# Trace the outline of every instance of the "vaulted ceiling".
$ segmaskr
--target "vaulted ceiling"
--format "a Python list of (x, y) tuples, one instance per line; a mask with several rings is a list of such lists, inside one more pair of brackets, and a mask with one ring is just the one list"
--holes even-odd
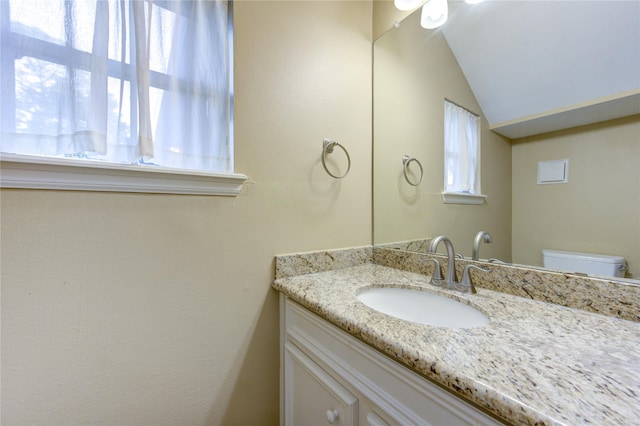
[(442, 31), (493, 130), (512, 139), (606, 120), (640, 113), (640, 0), (557, 0), (549, 1), (527, 0), (487, 0), (480, 4), (468, 5), (461, 1), (449, 1), (450, 16)]

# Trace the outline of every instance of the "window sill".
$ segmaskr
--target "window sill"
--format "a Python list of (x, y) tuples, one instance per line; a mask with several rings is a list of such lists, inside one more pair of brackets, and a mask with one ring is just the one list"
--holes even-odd
[(469, 194), (463, 193), (442, 192), (442, 196), (444, 204), (457, 204), (476, 205), (480, 205), (484, 204), (487, 197), (486, 195)]
[(0, 158), (0, 187), (7, 188), (97, 191), (151, 193), (238, 196), (247, 177), (241, 174), (208, 173), (181, 169), (102, 163), (90, 161), (35, 157), (22, 155), (2, 154)]

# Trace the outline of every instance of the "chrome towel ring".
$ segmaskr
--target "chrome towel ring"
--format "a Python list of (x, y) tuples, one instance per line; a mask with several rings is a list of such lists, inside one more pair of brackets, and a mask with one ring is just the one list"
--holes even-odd
[[(345, 177), (349, 173), (351, 165), (351, 161), (350, 156), (348, 152), (344, 146), (337, 142), (333, 140), (328, 139), (324, 139), (323, 143), (322, 164), (326, 172), (332, 177), (337, 179), (341, 179)], [(326, 164), (326, 155), (331, 154), (336, 146), (342, 149), (346, 156), (348, 161), (347, 168), (343, 175), (336, 175), (331, 172), (328, 168)]]
[[(406, 180), (409, 184), (413, 186), (417, 186), (421, 183), (424, 173), (423, 168), (421, 164), (417, 159), (413, 157), (409, 157), (408, 155), (404, 155), (402, 160), (403, 164), (403, 173)], [(415, 183), (410, 180), (408, 173), (409, 166), (411, 162), (415, 162), (418, 166), (420, 170), (420, 175), (419, 179)]]

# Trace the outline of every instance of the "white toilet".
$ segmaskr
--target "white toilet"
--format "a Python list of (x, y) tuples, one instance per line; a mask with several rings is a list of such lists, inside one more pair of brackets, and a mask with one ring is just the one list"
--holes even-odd
[(553, 250), (542, 249), (543, 263), (544, 268), (569, 272), (576, 272), (596, 275), (618, 277), (624, 277), (627, 266), (625, 258), (620, 256), (615, 256), (587, 253)]

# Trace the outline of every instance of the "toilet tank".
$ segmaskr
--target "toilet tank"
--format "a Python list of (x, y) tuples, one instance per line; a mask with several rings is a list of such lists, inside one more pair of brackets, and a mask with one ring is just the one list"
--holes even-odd
[(542, 250), (543, 264), (545, 268), (569, 272), (577, 272), (589, 274), (617, 277), (624, 277), (627, 266), (625, 257), (597, 254), (544, 249), (546, 250)]

